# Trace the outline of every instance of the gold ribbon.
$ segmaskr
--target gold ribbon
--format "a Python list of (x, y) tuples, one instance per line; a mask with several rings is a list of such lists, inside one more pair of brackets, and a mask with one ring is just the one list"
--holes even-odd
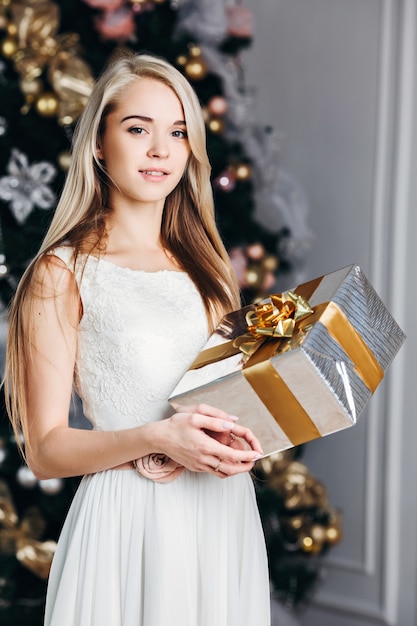
[(70, 123), (78, 118), (84, 109), (93, 87), (94, 79), (90, 67), (77, 54), (76, 46), (70, 36), (58, 40), (60, 48), (54, 58), (50, 61), (48, 69), (48, 78), (55, 92), (59, 98), (58, 111), (58, 117), (61, 124)]
[(317, 427), (269, 360), (274, 356), (295, 348), (303, 342), (309, 331), (317, 322), (322, 323), (331, 336), (342, 348), (353, 363), (357, 373), (369, 390), (373, 393), (384, 375), (383, 370), (366, 343), (337, 304), (332, 301), (311, 307), (307, 299), (316, 289), (321, 279), (317, 279), (298, 287), (294, 291), (270, 295), (271, 302), (258, 305), (246, 315), (249, 333), (240, 336), (236, 339), (202, 351), (189, 369), (196, 369), (242, 352), (246, 359), (242, 367), (242, 372), (245, 378), (292, 443), (296, 445), (321, 437)]
[(320, 317), (320, 322), (325, 326), (329, 333), (342, 347), (353, 363), (357, 373), (367, 387), (373, 394), (384, 375), (384, 371), (368, 346), (361, 336), (348, 319), (342, 310), (335, 303), (331, 301), (327, 305)]
[(299, 445), (307, 441), (319, 438), (321, 434), (312, 420), (271, 363), (270, 358), (276, 354), (276, 346), (273, 341), (269, 340), (259, 347), (242, 368), (242, 372), (245, 378), (284, 432), (293, 445)]
[(47, 0), (12, 1), (10, 8), (12, 23), (16, 27), (19, 50), (14, 59), (16, 69), (23, 78), (31, 80), (41, 75), (43, 68), (56, 51), (56, 36), (58, 31), (60, 15), (58, 5)]
[(189, 369), (194, 370), (230, 357), (240, 353), (239, 349), (234, 341), (228, 341), (221, 344), (202, 350), (198, 355), (192, 364)]

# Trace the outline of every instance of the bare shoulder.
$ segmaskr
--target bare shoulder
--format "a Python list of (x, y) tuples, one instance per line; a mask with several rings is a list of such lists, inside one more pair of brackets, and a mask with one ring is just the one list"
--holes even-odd
[(29, 319), (39, 321), (43, 317), (51, 323), (54, 318), (68, 321), (71, 326), (76, 326), (82, 317), (83, 309), (78, 286), (74, 274), (64, 260), (53, 254), (43, 254), (36, 262), (33, 267), (33, 272), (30, 280), (28, 297), (26, 301), (28, 306)]
[(48, 253), (41, 256), (37, 261), (34, 267), (32, 283), (34, 296), (43, 297), (55, 297), (66, 294), (73, 294), (78, 292), (77, 286), (74, 273), (63, 259), (53, 253)]

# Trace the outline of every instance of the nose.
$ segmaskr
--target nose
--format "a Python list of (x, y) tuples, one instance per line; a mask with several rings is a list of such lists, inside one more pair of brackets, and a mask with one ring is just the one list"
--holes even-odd
[(166, 137), (163, 136), (159, 133), (153, 133), (151, 136), (151, 142), (149, 146), (148, 152), (148, 156), (152, 158), (166, 158), (169, 154), (168, 146)]

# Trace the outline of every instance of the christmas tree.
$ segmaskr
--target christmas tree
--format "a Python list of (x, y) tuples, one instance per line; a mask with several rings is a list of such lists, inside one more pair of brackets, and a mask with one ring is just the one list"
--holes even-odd
[[(253, 99), (245, 85), (241, 52), (251, 44), (252, 16), (242, 5), (226, 5), (223, 0), (44, 0), (0, 0), (0, 306), (3, 316), (21, 274), (39, 246), (51, 218), (71, 158), (70, 147), (74, 127), (90, 93), (93, 81), (116, 48), (124, 47), (164, 57), (184, 73), (196, 90), (205, 117), (217, 222), (242, 288), (242, 303), (252, 302), (295, 279), (309, 237), (304, 218), (306, 206), (302, 191), (293, 178), (279, 167), (279, 139), (275, 130), (260, 125), (255, 115)], [(39, 481), (22, 462), (2, 407), (0, 426), (0, 622), (1, 624), (41, 624), (46, 582), (55, 542), (78, 479)], [(299, 448), (261, 461), (256, 476), (257, 493), (268, 546), (272, 586), (279, 598), (293, 608), (306, 601), (321, 573), (320, 555), (340, 539), (340, 517), (329, 505), (324, 486), (314, 479), (298, 459)], [(84, 426), (79, 408), (75, 407), (71, 416), (72, 424)]]

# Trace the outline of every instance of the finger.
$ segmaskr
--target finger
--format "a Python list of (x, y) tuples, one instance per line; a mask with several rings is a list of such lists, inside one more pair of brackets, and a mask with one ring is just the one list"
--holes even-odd
[(199, 416), (201, 419), (201, 427), (206, 431), (210, 431), (220, 433), (230, 432), (236, 428), (236, 422), (231, 419), (227, 414), (225, 418), (214, 417), (195, 413), (194, 412), (193, 416), (198, 418)]
[(219, 448), (218, 448), (212, 453), (221, 458), (228, 464), (234, 465), (239, 464), (252, 464), (261, 458), (262, 454), (258, 453), (258, 452), (248, 448), (244, 447), (233, 446), (229, 446), (218, 444)]
[(221, 478), (224, 478), (242, 473), (248, 472), (252, 470), (254, 466), (254, 462), (242, 463), (229, 463), (226, 459), (222, 459), (221, 463), (210, 473), (212, 473)]
[(218, 477), (222, 478), (226, 477), (222, 469), (223, 464), (225, 466), (226, 464), (222, 458), (217, 457), (213, 457), (209, 462), (207, 469), (208, 473), (210, 473)]
[(231, 434), (233, 438), (231, 442), (230, 441), (229, 446), (237, 450), (246, 450), (247, 448), (246, 444), (240, 438), (236, 437), (232, 434)]
[[(251, 430), (236, 423), (239, 418), (230, 414), (226, 414), (222, 411), (208, 405), (198, 405), (200, 409), (206, 410), (209, 409), (218, 413), (213, 417), (221, 418), (221, 421), (211, 422), (212, 425), (204, 428), (218, 432), (225, 432), (233, 430), (233, 434), (245, 440), (253, 450), (262, 455), (263, 451), (259, 441)], [(205, 415), (211, 415), (208, 411)], [(226, 417), (223, 418), (224, 414)]]
[(204, 432), (212, 438), (224, 445), (228, 445), (231, 443), (232, 439), (232, 433), (229, 432), (231, 431), (223, 432), (217, 432), (204, 429)]
[(214, 467), (209, 466), (209, 472), (219, 478), (223, 479), (227, 477), (238, 473), (242, 473), (248, 471), (253, 467), (253, 463), (246, 463), (232, 464), (228, 463), (226, 459), (218, 459), (218, 461)]
[(248, 450), (248, 445), (244, 441), (234, 435), (234, 433), (229, 431), (220, 433), (215, 432), (211, 431), (205, 431), (206, 433), (217, 441), (224, 445), (240, 450)]
[(227, 413), (227, 412), (217, 407), (212, 406), (207, 404), (202, 403), (195, 405), (183, 406), (176, 404), (172, 405), (177, 412), (191, 413), (218, 419), (233, 423), (237, 421), (238, 417)]
[(235, 436), (245, 440), (249, 445), (251, 449), (257, 452), (262, 455), (263, 451), (261, 445), (259, 441), (252, 431), (248, 428), (241, 426), (237, 424), (234, 424), (232, 431)]
[(259, 441), (255, 436), (251, 430), (247, 428), (231, 422), (217, 420), (211, 422), (212, 425), (210, 429), (216, 432), (220, 433), (224, 433), (228, 432), (233, 434), (233, 435), (242, 439), (247, 442), (247, 443), (252, 450), (262, 455), (263, 451)]
[[(263, 452), (259, 442), (250, 429), (229, 422), (198, 416), (193, 416), (202, 422), (202, 429), (208, 437), (212, 440), (214, 445), (226, 447), (229, 451), (233, 451), (233, 456), (223, 453), (217, 448), (210, 447), (206, 451), (222, 457), (222, 454), (232, 462), (247, 462), (259, 459), (263, 454)], [(247, 443), (247, 446), (230, 446), (234, 437), (239, 437), (242, 441)], [(227, 435), (227, 442), (223, 444), (225, 435)], [(236, 456), (239, 451), (241, 456)], [(245, 452), (244, 456), (241, 455)]]

